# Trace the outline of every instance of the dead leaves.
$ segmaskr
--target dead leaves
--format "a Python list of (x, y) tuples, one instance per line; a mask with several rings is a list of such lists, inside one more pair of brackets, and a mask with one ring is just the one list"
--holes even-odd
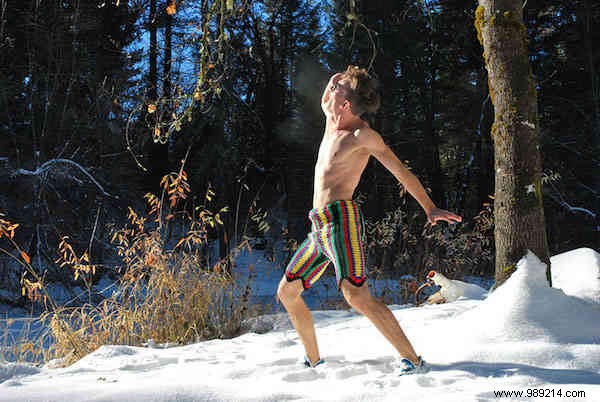
[(19, 227), (19, 224), (13, 224), (7, 220), (3, 219), (0, 219), (0, 239), (4, 236), (9, 237), (7, 238), (13, 239), (15, 230)]
[(31, 259), (27, 253), (23, 251), (20, 252), (23, 259), (27, 264), (29, 264), (31, 263)]
[(166, 11), (168, 15), (173, 16), (176, 12), (176, 1), (174, 0), (170, 0), (169, 3), (166, 8)]
[(182, 168), (178, 174), (174, 173), (169, 174), (163, 177), (160, 183), (167, 195), (169, 200), (169, 204), (171, 208), (174, 208), (179, 200), (186, 199), (191, 190), (188, 181), (187, 174)]
[(96, 272), (96, 265), (90, 264), (90, 258), (87, 250), (79, 258), (73, 248), (68, 241), (68, 236), (62, 236), (59, 245), (59, 256), (55, 262), (61, 267), (65, 266), (70, 266), (73, 271), (74, 279), (78, 280), (82, 273), (94, 276)]
[(42, 289), (42, 283), (38, 281), (33, 282), (28, 279), (23, 277), (21, 281), (22, 287), (22, 296), (27, 296), (28, 299), (32, 301), (39, 301), (42, 297), (41, 291)]

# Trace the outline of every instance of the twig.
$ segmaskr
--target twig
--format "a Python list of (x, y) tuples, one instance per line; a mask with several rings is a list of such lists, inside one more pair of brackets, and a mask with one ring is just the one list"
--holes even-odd
[(371, 29), (368, 28), (368, 27), (361, 23), (360, 25), (366, 30), (370, 40), (372, 47), (372, 55), (367, 70), (369, 71), (371, 70), (376, 57), (377, 51), (376, 45), (371, 34)]
[(377, 54), (377, 47), (371, 33), (372, 30), (363, 23), (359, 21), (355, 21), (353, 25), (353, 30), (352, 39), (349, 48), (351, 50), (354, 45), (356, 35), (357, 27), (363, 28), (367, 32), (370, 42), (372, 49), (372, 53), (369, 64), (367, 68), (367, 72), (371, 70)]
[(141, 105), (136, 108), (133, 109), (130, 113), (127, 120), (125, 131), (125, 136), (127, 145), (127, 149), (132, 156), (134, 160), (138, 167), (139, 167), (145, 172), (149, 171), (148, 170), (148, 169), (142, 165), (133, 152), (130, 141), (129, 136), (129, 126), (132, 119), (133, 115), (137, 110), (142, 108), (143, 105)]
[(596, 219), (598, 215), (595, 213), (585, 208), (581, 207), (576, 207), (572, 206), (565, 200), (563, 196), (554, 185), (551, 181), (549, 183), (559, 196), (558, 199), (552, 194), (549, 194), (550, 198), (559, 204), (567, 209), (571, 212), (581, 212), (586, 214), (590, 216), (594, 219)]
[(94, 236), (95, 238), (95, 233), (97, 226), (101, 209), (100, 206), (97, 211), (97, 215), (95, 221), (95, 222), (91, 236), (88, 248), (88, 255), (91, 262), (91, 252)]
[[(162, 220), (164, 200), (165, 194), (167, 190), (165, 185), (162, 190), (160, 204), (160, 208), (158, 212), (159, 226), (159, 230), (163, 225), (163, 218)], [(185, 164), (187, 161), (193, 142), (190, 142), (190, 145), (189, 145), (184, 158), (181, 165), (180, 169), (178, 173), (178, 177), (181, 177)]]
[(34, 171), (29, 170), (21, 168), (15, 171), (14, 175), (38, 176), (50, 170), (50, 168), (57, 164), (62, 163), (73, 166), (77, 168), (83, 172), (98, 188), (104, 196), (113, 197), (108, 193), (104, 189), (94, 178), (86, 169), (79, 164), (69, 159), (53, 159), (46, 162)]

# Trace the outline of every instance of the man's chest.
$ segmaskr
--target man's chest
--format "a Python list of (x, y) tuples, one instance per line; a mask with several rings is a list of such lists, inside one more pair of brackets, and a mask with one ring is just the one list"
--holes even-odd
[(325, 136), (320, 145), (317, 163), (317, 167), (327, 167), (346, 162), (358, 152), (360, 151), (360, 145), (358, 140), (353, 133), (348, 132), (341, 134), (334, 134)]

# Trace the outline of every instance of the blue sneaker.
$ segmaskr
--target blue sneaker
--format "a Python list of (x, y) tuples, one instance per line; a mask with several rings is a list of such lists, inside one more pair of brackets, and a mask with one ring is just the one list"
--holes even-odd
[(402, 367), (400, 371), (400, 376), (406, 375), (417, 374), (423, 374), (429, 372), (430, 370), (423, 359), (418, 355), (419, 362), (416, 366), (413, 362), (403, 357), (401, 360)]
[(308, 368), (314, 368), (320, 365), (325, 363), (326, 362), (322, 359), (319, 359), (316, 363), (312, 364), (311, 363), (307, 356), (304, 356), (304, 366)]

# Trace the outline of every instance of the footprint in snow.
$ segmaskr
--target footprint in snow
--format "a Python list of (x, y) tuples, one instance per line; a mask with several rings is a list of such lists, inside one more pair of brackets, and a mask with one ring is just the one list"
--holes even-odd
[(339, 379), (345, 379), (356, 376), (357, 376), (369, 373), (368, 372), (367, 368), (363, 366), (357, 366), (353, 367), (350, 367), (339, 370), (335, 373), (336, 378)]
[(288, 374), (283, 377), (283, 381), (292, 382), (312, 381), (319, 379), (325, 379), (325, 373), (322, 373), (317, 370), (302, 369), (304, 370), (300, 372), (292, 373)]
[(283, 358), (285, 359), (280, 359), (272, 362), (259, 364), (263, 367), (282, 366), (286, 366), (293, 365), (298, 363), (298, 359), (292, 358)]
[(255, 370), (251, 369), (247, 369), (245, 370), (239, 370), (233, 371), (227, 374), (226, 378), (233, 379), (242, 379), (250, 377), (255, 374)]
[(432, 387), (436, 387), (440, 385), (438, 381), (436, 379), (429, 377), (425, 377), (421, 375), (417, 379), (416, 383), (422, 387), (428, 388)]
[(297, 342), (292, 340), (283, 340), (285, 341), (278, 342), (276, 345), (276, 347), (281, 348), (291, 346), (293, 346), (297, 344)]
[(364, 386), (368, 388), (381, 389), (393, 387), (396, 387), (401, 384), (401, 381), (396, 379), (392, 380), (386, 377), (386, 378), (378, 380), (370, 381), (366, 381), (364, 382)]
[(356, 364), (365, 366), (371, 371), (377, 371), (387, 375), (392, 373), (398, 371), (393, 365), (396, 359), (389, 357), (391, 358), (383, 358), (375, 360), (376, 359), (364, 360), (356, 363)]
[(179, 362), (179, 358), (157, 358), (152, 360), (144, 361), (136, 362), (138, 361), (133, 361), (130, 363), (124, 365), (119, 369), (129, 371), (129, 370), (136, 371), (141, 370), (146, 371), (162, 367), (162, 366), (170, 364), (175, 364)]

